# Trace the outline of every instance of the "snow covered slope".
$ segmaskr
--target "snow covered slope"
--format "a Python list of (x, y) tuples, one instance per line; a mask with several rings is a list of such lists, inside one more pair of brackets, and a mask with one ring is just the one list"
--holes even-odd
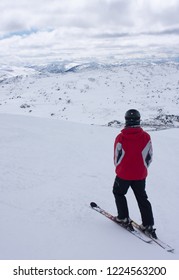
[[(119, 130), (115, 128), (104, 127), (95, 125), (79, 124), (51, 119), (1, 114), (0, 119), (1, 143), (0, 156), (0, 219), (1, 223), (0, 240), (0, 259), (179, 259), (179, 229), (176, 225), (179, 211), (178, 200), (179, 195), (178, 180), (178, 172), (179, 136), (178, 129), (174, 128), (169, 130), (155, 131), (151, 132), (154, 148), (154, 161), (150, 168), (147, 184), (147, 191), (153, 206), (158, 236), (176, 248), (175, 254), (168, 253), (154, 244), (146, 244), (131, 235), (112, 222), (90, 209), (89, 202), (94, 201), (115, 215), (116, 210), (112, 193), (112, 186), (114, 178), (113, 158), (113, 141)], [(131, 217), (140, 223), (140, 215), (133, 194), (129, 190), (128, 197)], [(26, 93), (19, 89), (20, 93), (27, 99)], [(16, 85), (14, 93), (18, 93)], [(5, 91), (4, 98), (8, 98)], [(32, 92), (36, 90), (35, 84)]]
[(0, 113), (8, 113), (48, 117), (57, 119), (83, 123), (93, 124), (110, 125), (123, 122), (123, 118), (125, 111), (132, 107), (139, 109), (142, 115), (143, 125), (153, 127), (153, 128), (179, 126), (179, 115), (178, 111), (179, 101), (179, 63), (167, 62), (156, 63), (143, 61), (144, 62), (130, 62), (114, 64), (102, 64), (93, 62), (80, 64), (73, 62), (69, 63), (65, 62), (39, 66), (19, 67), (4, 67), (0, 69)]

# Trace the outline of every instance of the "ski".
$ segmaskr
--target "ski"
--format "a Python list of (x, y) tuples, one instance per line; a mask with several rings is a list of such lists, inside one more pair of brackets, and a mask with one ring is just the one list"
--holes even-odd
[(95, 202), (91, 202), (90, 205), (92, 208), (93, 209), (99, 213), (103, 215), (114, 222), (119, 225), (126, 230), (141, 240), (147, 243), (151, 243), (152, 242), (151, 238), (150, 238), (144, 234), (144, 233), (140, 231), (135, 227), (133, 231), (129, 228), (122, 224), (116, 221), (115, 217), (111, 214), (107, 212), (103, 209), (98, 206)]
[(169, 245), (158, 238), (156, 239), (151, 236), (147, 235), (146, 233), (141, 230), (139, 224), (132, 220), (132, 225), (135, 230), (133, 231), (132, 231), (124, 225), (119, 223), (115, 220), (115, 217), (111, 214), (107, 212), (96, 204), (95, 202), (91, 202), (90, 205), (94, 210), (103, 215), (114, 222), (119, 225), (138, 238), (147, 243), (151, 243), (154, 242), (162, 248), (168, 252), (174, 252), (174, 248), (173, 248)]
[(169, 252), (173, 252), (172, 253), (174, 252), (174, 248), (173, 248), (169, 245), (158, 238), (156, 239), (151, 236), (147, 235), (146, 233), (141, 230), (139, 224), (138, 224), (134, 221), (132, 221), (132, 223), (133, 227), (139, 230), (147, 236), (153, 241), (165, 250)]

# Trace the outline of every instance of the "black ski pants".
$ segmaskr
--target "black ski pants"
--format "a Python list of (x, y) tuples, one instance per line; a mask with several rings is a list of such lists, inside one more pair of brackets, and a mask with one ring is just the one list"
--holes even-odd
[(121, 219), (127, 218), (129, 217), (129, 213), (127, 201), (126, 196), (125, 197), (130, 186), (131, 187), (133, 191), (137, 201), (141, 215), (142, 223), (144, 226), (149, 225), (154, 225), (154, 221), (151, 204), (149, 202), (147, 194), (145, 190), (145, 179), (141, 180), (124, 180), (116, 176), (113, 187), (113, 192), (115, 199), (117, 209), (118, 213), (118, 217)]

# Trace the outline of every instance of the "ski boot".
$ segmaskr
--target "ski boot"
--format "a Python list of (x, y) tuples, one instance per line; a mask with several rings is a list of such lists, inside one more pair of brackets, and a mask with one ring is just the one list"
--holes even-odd
[(141, 232), (142, 230), (144, 233), (150, 237), (155, 238), (153, 239), (157, 239), (157, 236), (155, 231), (157, 230), (155, 229), (154, 229), (152, 225), (148, 225), (146, 226), (140, 225)]
[(129, 218), (120, 219), (119, 217), (115, 217), (115, 221), (125, 227), (131, 231), (134, 231), (134, 229), (132, 225), (132, 220)]

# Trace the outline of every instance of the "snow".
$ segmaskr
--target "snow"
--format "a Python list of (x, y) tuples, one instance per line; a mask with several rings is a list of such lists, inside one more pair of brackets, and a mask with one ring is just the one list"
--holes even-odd
[[(151, 167), (147, 185), (148, 194), (152, 203), (155, 216), (155, 222), (159, 236), (176, 248), (175, 254), (168, 253), (154, 245), (145, 244), (94, 211), (89, 207), (89, 203), (94, 200), (111, 213), (116, 214), (116, 210), (112, 193), (114, 174), (112, 158), (113, 140), (119, 129), (114, 128), (102, 127), (31, 117), (19, 116), (2, 114), (0, 121), (1, 132), (0, 177), (1, 182), (0, 215), (1, 222), (0, 259), (129, 259), (177, 259), (179, 246), (178, 237), (178, 227), (173, 227), (178, 215), (178, 198), (179, 192), (177, 184), (177, 156), (179, 149), (177, 144), (179, 139), (178, 130), (175, 129), (151, 132), (154, 145), (155, 159)], [(129, 192), (128, 197), (131, 216), (140, 222), (140, 216), (133, 194)], [(167, 154), (170, 155), (170, 166), (168, 163)]]
[[(177, 127), (179, 122), (178, 112), (179, 96), (178, 98), (179, 86), (178, 78), (179, 74), (179, 64), (175, 63), (148, 63), (134, 63), (113, 65), (89, 64), (85, 63), (75, 67), (76, 71), (60, 72), (64, 69), (69, 69), (69, 64), (55, 67), (51, 65), (40, 67), (35, 66), (30, 68), (24, 67), (24, 75), (22, 75), (22, 67), (18, 70), (12, 66), (12, 72), (7, 71), (5, 78), (4, 67), (0, 74), (0, 88), (1, 92), (0, 109), (0, 113), (8, 113), (37, 116), (44, 117), (51, 117), (58, 119), (71, 121), (79, 123), (107, 125), (110, 122), (116, 120), (123, 122), (123, 117), (127, 109), (133, 107), (139, 109), (142, 114), (142, 119), (145, 124), (150, 122), (151, 127), (157, 124), (166, 126), (166, 117), (167, 119), (167, 126), (171, 126), (177, 119)], [(53, 68), (54, 73), (51, 72)]]
[[(85, 70), (81, 72), (64, 74), (46, 74), (42, 76), (33, 73), (18, 78), (14, 75), (14, 81), (11, 76), (1, 83), (0, 102), (0, 128), (1, 132), (0, 143), (0, 218), (1, 222), (0, 243), (0, 259), (53, 259), (82, 260), (95, 259), (101, 260), (134, 259), (153, 259), (170, 260), (179, 258), (179, 229), (176, 225), (179, 213), (178, 199), (179, 195), (178, 180), (178, 163), (179, 145), (178, 121), (164, 124), (161, 120), (159, 124), (160, 128), (168, 127), (168, 129), (160, 130), (154, 126), (154, 118), (159, 115), (159, 108), (165, 115), (177, 114), (178, 70), (177, 65), (164, 64), (137, 68), (133, 65), (121, 70), (121, 74), (116, 70), (101, 69)], [(112, 192), (113, 181), (115, 176), (113, 162), (113, 143), (116, 136), (122, 128), (123, 116), (126, 109), (138, 106), (145, 122), (145, 129), (150, 130), (154, 149), (154, 160), (149, 170), (149, 175), (147, 179), (147, 193), (152, 204), (158, 236), (176, 249), (174, 254), (166, 252), (155, 244), (146, 244), (90, 208), (90, 202), (95, 201), (103, 208), (115, 215), (116, 209)], [(140, 222), (140, 214), (133, 194), (130, 189), (127, 196), (131, 217)], [(150, 76), (148, 81), (155, 80), (152, 87), (148, 92), (150, 103), (144, 93), (145, 81), (139, 78), (151, 70), (153, 66), (154, 75)], [(132, 95), (132, 86), (128, 86), (131, 78), (130, 70), (136, 78), (130, 81), (139, 84), (138, 90), (134, 90)], [(121, 123), (121, 127), (108, 127), (106, 123), (117, 118)], [(123, 98), (119, 89), (122, 80), (124, 84)], [(156, 91), (162, 86), (160, 103)], [(28, 108), (20, 108), (21, 104), (29, 104), (32, 111)], [(165, 95), (167, 83), (171, 88)], [(62, 116), (62, 109), (66, 105), (66, 112)], [(143, 71), (140, 77), (136, 75), (139, 71)], [(56, 100), (63, 97), (62, 104)], [(63, 98), (65, 89), (67, 97)], [(156, 77), (157, 72), (160, 79)], [(104, 83), (110, 81), (108, 85)]]

